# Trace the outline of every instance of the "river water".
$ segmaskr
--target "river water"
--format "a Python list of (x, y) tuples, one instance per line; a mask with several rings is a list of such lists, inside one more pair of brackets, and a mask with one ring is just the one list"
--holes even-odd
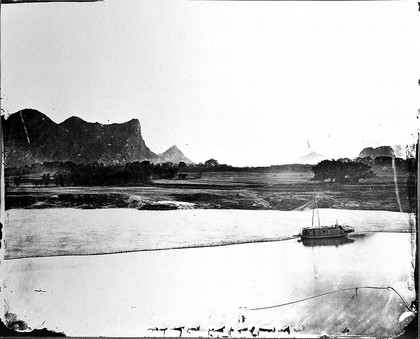
[[(17, 258), (62, 255), (112, 253), (143, 250), (218, 245), (236, 243), (289, 239), (299, 233), (301, 228), (311, 226), (312, 210), (302, 211), (226, 210), (200, 210), (142, 211), (134, 209), (88, 209), (56, 208), (58, 209), (14, 209), (7, 211), (7, 221), (5, 230), (6, 246), (6, 259)], [(330, 225), (337, 221), (353, 226), (357, 232), (411, 232), (414, 224), (414, 216), (406, 213), (379, 211), (360, 211), (332, 209), (319, 209), (321, 224)]]
[[(10, 210), (6, 227), (6, 257), (2, 268), (6, 277), (3, 292), (7, 310), (32, 328), (44, 327), (74, 336), (161, 336), (162, 332), (148, 330), (152, 328), (168, 328), (166, 335), (176, 336), (180, 333), (169, 329), (179, 327), (200, 327), (200, 332), (182, 333), (183, 336), (209, 336), (208, 329), (224, 327), (233, 329), (232, 336), (253, 336), (248, 332), (236, 332), (242, 328), (288, 328), (297, 336), (350, 334), (391, 336), (401, 333), (402, 325), (399, 321), (414, 297), (412, 258), (414, 237), (410, 232), (409, 215), (394, 212), (366, 211), (320, 210), (321, 218), (328, 225), (337, 219), (355, 227), (356, 231), (346, 242), (301, 243), (293, 236), (311, 220), (311, 212), (204, 210), (168, 211), (106, 210), (84, 210), (52, 209), (48, 210)], [(219, 245), (230, 242), (235, 245), (121, 253), (135, 250), (214, 245)], [(258, 310), (253, 309), (293, 302), (341, 289), (352, 289), (282, 306)], [(288, 332), (265, 333), (260, 332), (259, 336), (289, 336)], [(402, 300), (393, 290), (360, 288), (392, 286), (401, 296)], [(98, 255), (81, 254), (114, 253)]]

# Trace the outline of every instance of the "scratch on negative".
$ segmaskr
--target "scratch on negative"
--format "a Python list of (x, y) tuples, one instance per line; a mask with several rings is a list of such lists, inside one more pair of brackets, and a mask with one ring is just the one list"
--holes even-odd
[(393, 156), (392, 159), (393, 176), (394, 178), (395, 190), (397, 202), (401, 213), (402, 211), (403, 213), (400, 197), (398, 183), (396, 168), (395, 161), (395, 156)]
[(21, 121), (22, 121), (26, 136), (28, 143), (30, 146), (30, 141), (26, 126), (23, 118), (22, 111), (18, 111), (20, 112)]

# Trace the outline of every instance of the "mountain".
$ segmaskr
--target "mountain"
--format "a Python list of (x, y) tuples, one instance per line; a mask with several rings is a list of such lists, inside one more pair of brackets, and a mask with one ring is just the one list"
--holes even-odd
[(308, 154), (304, 156), (302, 156), (296, 159), (296, 163), (301, 164), (316, 164), (321, 161), (326, 159), (328, 158), (324, 155), (319, 154), (313, 151)]
[(359, 154), (359, 158), (369, 157), (373, 159), (380, 156), (394, 157), (395, 156), (393, 148), (390, 146), (381, 146), (376, 148), (368, 147), (363, 149)]
[(142, 137), (140, 122), (136, 119), (120, 124), (111, 124), (89, 123), (77, 117), (72, 117), (59, 124), (54, 122), (44, 114), (36, 110), (24, 109), (9, 116), (7, 120), (2, 117), (4, 129), (5, 159), (6, 167), (12, 167), (31, 164), (37, 162), (41, 163), (45, 161), (71, 161), (77, 163), (90, 163), (95, 162), (107, 164), (112, 164), (146, 160), (157, 162), (161, 159), (147, 147)]
[(393, 146), (393, 149), (396, 157), (404, 159), (408, 158), (415, 157), (416, 151), (416, 146), (415, 144), (407, 145), (398, 144)]
[(164, 152), (157, 155), (165, 162), (171, 162), (175, 164), (177, 164), (182, 161), (183, 163), (184, 161), (187, 165), (189, 164), (193, 164), (195, 163), (186, 157), (184, 155), (178, 148), (176, 145), (174, 145)]

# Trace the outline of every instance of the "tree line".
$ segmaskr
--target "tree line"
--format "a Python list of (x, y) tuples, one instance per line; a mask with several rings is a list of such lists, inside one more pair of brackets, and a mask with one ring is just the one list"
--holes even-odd
[[(43, 186), (51, 185), (64, 186), (74, 185), (81, 186), (119, 185), (141, 183), (149, 183), (154, 179), (172, 179), (176, 177), (183, 179), (189, 178), (192, 173), (198, 174), (194, 178), (200, 178), (202, 172), (254, 172), (259, 173), (282, 172), (307, 172), (312, 170), (314, 174), (313, 181), (327, 181), (339, 183), (354, 182), (375, 177), (375, 170), (390, 169), (393, 165), (397, 170), (409, 173), (416, 173), (416, 162), (414, 158), (405, 159), (386, 157), (378, 157), (374, 159), (367, 158), (357, 158), (353, 160), (346, 158), (335, 160), (324, 160), (315, 165), (302, 165), (298, 164), (278, 165), (263, 167), (236, 167), (220, 163), (214, 159), (209, 159), (204, 163), (187, 165), (184, 161), (177, 164), (169, 162), (156, 164), (146, 161), (114, 165), (107, 165), (95, 163), (87, 164), (76, 164), (70, 161), (54, 161), (22, 166), (17, 168), (6, 168), (6, 176), (17, 186), (25, 182)], [(31, 174), (43, 173), (41, 177), (31, 178)]]
[(369, 157), (363, 158), (357, 158), (353, 160), (346, 158), (335, 160), (324, 160), (311, 167), (314, 174), (313, 181), (323, 181), (328, 180), (331, 182), (343, 183), (350, 182), (358, 182), (363, 179), (368, 179), (376, 177), (376, 174), (372, 168), (381, 169), (395, 167), (396, 170), (408, 173), (416, 173), (417, 169), (416, 159), (412, 158), (405, 159), (382, 156), (374, 159)]
[(81, 186), (122, 185), (132, 183), (148, 183), (154, 178), (162, 179), (163, 178), (169, 179), (174, 178), (178, 171), (178, 166), (172, 163), (153, 164), (148, 161), (144, 161), (140, 162), (136, 161), (122, 165), (112, 165), (106, 166), (103, 164), (94, 163), (85, 165), (83, 164), (75, 164), (70, 162), (62, 163), (44, 163), (42, 167), (35, 166), (38, 170), (43, 169), (45, 170), (50, 168), (58, 170), (54, 174), (48, 173), (44, 173), (41, 179), (36, 179), (24, 177), (25, 174), (33, 173), (34, 167), (13, 169), (9, 169), (7, 176), (14, 176), (13, 181), (17, 187), (22, 183), (29, 182), (37, 185), (47, 185), (68, 186), (70, 185)]
[(179, 163), (179, 169), (183, 171), (188, 173), (205, 172), (242, 172), (265, 173), (292, 172), (307, 172), (311, 170), (311, 165), (299, 164), (272, 165), (270, 166), (250, 166), (238, 167), (226, 164), (221, 164), (215, 159), (211, 158), (203, 163), (196, 164), (192, 164), (188, 165), (182, 162)]
[(340, 183), (349, 182), (359, 182), (360, 179), (368, 179), (374, 177), (375, 175), (370, 166), (362, 162), (353, 161), (351, 160), (347, 161), (339, 160), (324, 160), (316, 165), (312, 166), (312, 169), (314, 173), (313, 181), (321, 181), (330, 180), (330, 182), (336, 182)]

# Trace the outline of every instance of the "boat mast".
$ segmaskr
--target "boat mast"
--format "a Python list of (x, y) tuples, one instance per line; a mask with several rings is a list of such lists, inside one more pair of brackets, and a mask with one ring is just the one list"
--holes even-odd
[(314, 223), (314, 215), (316, 206), (315, 191), (314, 193), (314, 204), (312, 216), (312, 223), (311, 227), (313, 227)]
[(316, 203), (316, 207), (318, 219), (318, 226), (321, 227), (320, 222), (319, 210), (318, 207), (317, 202), (314, 203)]
[(318, 227), (321, 227), (320, 222), (319, 212), (315, 193), (314, 191), (314, 206), (312, 216), (312, 228), (314, 224), (314, 220), (315, 208), (317, 212), (318, 222)]

